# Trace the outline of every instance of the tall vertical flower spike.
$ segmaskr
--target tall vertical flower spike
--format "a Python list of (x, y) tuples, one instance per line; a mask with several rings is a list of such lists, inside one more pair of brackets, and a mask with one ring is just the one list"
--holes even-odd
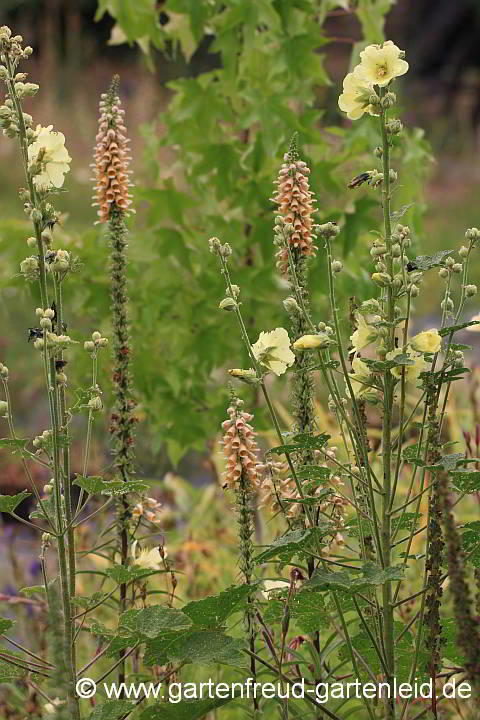
[(130, 160), (128, 145), (130, 141), (127, 137), (127, 132), (124, 122), (125, 111), (120, 107), (121, 103), (118, 94), (119, 77), (114, 76), (109, 92), (102, 94), (99, 106), (99, 126), (94, 153), (95, 192), (94, 205), (98, 207), (98, 222), (108, 222), (115, 207), (124, 212), (133, 212), (130, 208), (132, 202), (129, 190), (130, 185), (129, 178), (131, 171), (127, 168)]
[[(293, 231), (290, 236), (289, 241), (292, 250), (305, 257), (314, 256), (317, 248), (313, 243), (314, 237), (312, 233), (312, 216), (315, 211), (315, 206), (316, 201), (309, 187), (308, 175), (310, 170), (305, 162), (299, 159), (296, 140), (296, 135), (293, 135), (289, 150), (284, 156), (284, 162), (281, 167), (276, 182), (277, 188), (272, 199), (278, 205), (277, 213), (283, 217), (286, 223), (293, 225)], [(277, 266), (281, 274), (286, 275), (288, 267), (288, 251), (282, 247), (276, 252)]]
[(235, 397), (227, 411), (229, 418), (221, 424), (224, 432), (223, 441), (223, 446), (226, 463), (224, 488), (237, 489), (243, 473), (247, 478), (251, 487), (255, 487), (258, 483), (257, 466), (257, 454), (258, 450), (253, 427), (249, 424), (254, 416), (242, 410), (243, 401)]
[[(135, 403), (130, 372), (130, 345), (128, 311), (127, 263), (126, 253), (128, 233), (125, 221), (126, 216), (131, 210), (131, 197), (129, 193), (128, 141), (118, 94), (119, 78), (114, 76), (109, 92), (101, 95), (100, 106), (99, 131), (96, 138), (95, 157), (95, 199), (98, 206), (99, 222), (108, 223), (108, 232), (111, 251), (110, 258), (113, 340), (113, 381), (115, 402), (111, 416), (110, 431), (114, 456), (114, 468), (120, 479), (126, 483), (134, 471)], [(117, 505), (118, 519), (118, 541), (122, 566), (128, 565), (130, 507), (127, 497), (124, 493)], [(125, 612), (127, 605), (127, 585), (123, 582), (120, 586), (119, 612)], [(118, 677), (120, 685), (125, 680), (125, 662), (121, 650)]]

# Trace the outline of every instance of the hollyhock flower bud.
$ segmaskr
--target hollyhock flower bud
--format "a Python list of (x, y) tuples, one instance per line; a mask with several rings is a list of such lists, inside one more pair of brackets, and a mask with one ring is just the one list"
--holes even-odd
[(8, 415), (8, 403), (5, 401), (0, 401), (0, 416), (7, 417)]
[(237, 306), (237, 304), (233, 298), (229, 297), (227, 297), (222, 300), (219, 304), (219, 309), (221, 309), (227, 311), (233, 311)]
[(89, 408), (94, 411), (101, 411), (103, 408), (103, 404), (101, 398), (98, 396), (94, 396), (89, 400), (88, 405)]
[(472, 297), (476, 295), (477, 293), (477, 286), (473, 284), (470, 284), (465, 287), (465, 293), (466, 297)]

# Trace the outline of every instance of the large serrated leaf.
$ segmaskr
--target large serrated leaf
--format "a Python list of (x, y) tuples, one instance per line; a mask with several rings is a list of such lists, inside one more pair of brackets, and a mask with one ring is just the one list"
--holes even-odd
[(13, 627), (15, 621), (11, 620), (7, 618), (0, 618), (0, 634), (3, 634), (9, 630)]
[(451, 470), (449, 473), (452, 483), (459, 492), (470, 493), (478, 492), (480, 489), (480, 471), (472, 470)]
[(166, 630), (173, 631), (181, 631), (186, 630), (192, 626), (192, 620), (180, 610), (161, 605), (154, 605), (146, 608), (126, 610), (120, 617), (117, 631), (119, 636), (124, 638), (131, 637), (137, 640), (139, 636), (151, 639), (155, 638)]
[(137, 481), (106, 481), (102, 478), (98, 476), (88, 476), (90, 477), (77, 476), (73, 484), (77, 485), (91, 495), (99, 494), (117, 496), (132, 492), (141, 493), (149, 488), (147, 484)]
[(144, 709), (140, 715), (138, 720), (199, 720), (210, 712), (227, 704), (232, 702), (232, 698), (204, 698), (199, 700), (172, 702), (172, 699), (167, 703), (158, 704)]
[(432, 255), (422, 255), (417, 257), (411, 261), (412, 269), (426, 271), (443, 265), (446, 257), (453, 255), (454, 251), (450, 250), (437, 251)]
[(0, 512), (4, 512), (10, 514), (14, 513), (16, 508), (22, 501), (28, 497), (30, 497), (31, 493), (25, 490), (15, 495), (0, 495)]
[(23, 449), (26, 444), (29, 440), (28, 439), (12, 438), (0, 438), (0, 448), (9, 448), (13, 451), (19, 449)]
[[(395, 641), (396, 676), (398, 683), (408, 681), (411, 668), (412, 660), (414, 656), (414, 640), (410, 632), (404, 632), (405, 625), (395, 620), (394, 625), (395, 636), (399, 637), (403, 633), (399, 641)], [(375, 675), (380, 675), (384, 672), (381, 663), (369, 637), (366, 632), (362, 631), (350, 639), (354, 648), (365, 660)], [(416, 679), (423, 680), (425, 676), (425, 670), (424, 670), (426, 658), (425, 651), (421, 651), (418, 659), (417, 666)], [(350, 660), (350, 655), (346, 645), (340, 648), (340, 659)], [(359, 665), (361, 680), (365, 677), (364, 669)]]
[(316, 547), (316, 541), (320, 542), (325, 535), (332, 533), (332, 524), (325, 522), (317, 526), (306, 530), (299, 529), (288, 532), (284, 535), (276, 540), (268, 549), (256, 556), (255, 563), (262, 563), (272, 558), (277, 557), (291, 556), (297, 553)]
[(147, 641), (144, 660), (147, 665), (163, 665), (169, 662), (181, 662), (203, 664), (208, 665), (214, 663), (218, 663), (237, 666), (243, 666), (246, 662), (246, 656), (243, 650), (244, 644), (243, 640), (232, 638), (219, 631), (212, 631), (208, 630), (180, 633), (167, 632), (155, 639)]
[(333, 589), (338, 588), (351, 593), (355, 593), (369, 586), (377, 586), (389, 582), (403, 579), (404, 574), (404, 570), (403, 566), (396, 566), (386, 569), (382, 569), (374, 563), (367, 563), (361, 568), (359, 568), (359, 574), (354, 576), (350, 575), (347, 571), (329, 572), (321, 569), (317, 569), (310, 580), (303, 586), (307, 588), (315, 588), (321, 590)]
[[(301, 631), (311, 633), (329, 626), (330, 618), (325, 607), (325, 600), (324, 595), (314, 591), (303, 590), (295, 594), (291, 599), (289, 604), (290, 614), (290, 618), (295, 621)], [(263, 614), (263, 618), (268, 625), (282, 622), (284, 615), (285, 603), (280, 599), (274, 598), (270, 598)], [(281, 591), (286, 595), (288, 591)]]
[(182, 608), (182, 613), (189, 617), (196, 629), (213, 629), (222, 626), (231, 615), (244, 607), (247, 600), (256, 590), (259, 583), (249, 585), (241, 585), (237, 587), (233, 586), (220, 593), (219, 595), (206, 597), (200, 600), (190, 602)]
[(465, 524), (462, 539), (463, 550), (468, 557), (468, 561), (476, 568), (480, 568), (480, 521), (473, 521)]
[(13, 681), (13, 680), (21, 678), (25, 676), (26, 672), (20, 668), (0, 659), (0, 683), (4, 683)]
[(96, 707), (88, 717), (88, 720), (118, 720), (124, 716), (127, 712), (131, 712), (135, 706), (135, 704), (126, 700), (112, 700)]
[(314, 465), (306, 465), (301, 467), (296, 470), (296, 474), (299, 479), (316, 480), (322, 482), (326, 482), (330, 477), (332, 473), (330, 469), (326, 467), (322, 467)]
[(324, 448), (331, 436), (324, 433), (315, 436), (304, 433), (292, 436), (292, 441), (284, 445), (283, 445), (269, 449), (267, 453), (280, 455), (287, 452), (292, 453), (317, 450)]
[(112, 579), (119, 584), (128, 583), (135, 580), (153, 575), (158, 571), (148, 569), (137, 566), (131, 566), (115, 565), (106, 570), (106, 574)]
[(470, 327), (474, 325), (480, 324), (480, 321), (470, 321), (456, 325), (449, 326), (441, 329), (438, 331), (440, 336), (447, 336), (457, 331)]

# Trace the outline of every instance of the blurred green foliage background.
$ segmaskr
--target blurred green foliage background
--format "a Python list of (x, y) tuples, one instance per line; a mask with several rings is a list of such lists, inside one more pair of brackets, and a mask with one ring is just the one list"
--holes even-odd
[[(121, 90), (132, 146), (136, 215), (131, 222), (129, 265), (135, 385), (139, 396), (139, 472), (156, 478), (183, 459), (182, 472), (210, 475), (210, 464), (199, 465), (193, 451), (206, 459), (225, 410), (227, 367), (242, 367), (246, 361), (231, 316), (216, 309), (225, 289), (213, 257), (207, 251), (207, 239), (214, 234), (233, 246), (232, 276), (240, 287), (251, 338), (286, 321), (281, 301), (289, 291), (274, 269), (272, 185), (293, 132), (298, 132), (302, 155), (311, 167), (311, 186), (318, 196), (318, 221), (336, 220), (342, 228), (339, 242), (346, 264), (339, 293), (345, 308), (351, 295), (363, 298), (362, 276), (369, 268), (368, 240), (381, 219), (377, 200), (369, 190), (347, 190), (348, 179), (375, 164), (370, 151), (379, 143), (374, 119), (352, 125), (338, 114), (336, 103), (342, 79), (364, 45), (388, 37), (405, 49), (412, 69), (397, 88), (403, 109), (407, 135), (393, 156), (400, 178), (395, 197), (396, 207), (413, 202), (404, 219), (411, 225), (419, 255), (460, 245), (465, 227), (478, 224), (478, 169), (471, 159), (478, 143), (480, 64), (474, 40), (480, 21), (477, 3), (403, 0), (180, 0), (82, 0), (6, 0), (0, 8), (0, 24), (8, 24), (35, 48), (29, 78), (42, 86), (27, 108), (36, 121), (63, 131), (74, 163), (59, 202), (65, 221), (57, 232), (57, 244), (78, 254), (84, 267), (67, 287), (68, 329), (80, 341), (96, 328), (109, 335), (108, 246), (90, 205), (90, 159), (95, 136), (98, 99), (114, 72), (121, 74)], [(17, 274), (29, 234), (16, 189), (23, 183), (13, 142), (0, 137), (0, 359), (11, 367), (17, 417), (27, 433), (43, 429), (47, 414), (38, 397), (41, 368), (27, 340), (27, 328), (33, 324), (31, 289)], [(325, 277), (321, 250), (310, 274), (318, 320), (324, 319)], [(88, 383), (88, 357), (77, 349), (68, 366), (70, 389)], [(438, 308), (436, 278), (418, 300), (427, 325), (434, 322)], [(106, 462), (106, 421), (98, 421), (98, 463)], [(101, 382), (109, 407), (109, 364), (102, 368)], [(262, 427), (262, 410), (257, 408), (257, 423)]]

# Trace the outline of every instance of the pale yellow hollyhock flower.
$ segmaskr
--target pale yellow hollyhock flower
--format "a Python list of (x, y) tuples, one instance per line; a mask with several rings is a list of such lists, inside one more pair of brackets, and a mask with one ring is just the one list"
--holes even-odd
[(265, 580), (263, 583), (264, 589), (262, 590), (262, 594), (267, 600), (270, 592), (281, 590), (289, 587), (289, 582), (286, 580), (276, 580), (278, 581)]
[(401, 379), (402, 375), (402, 369), (405, 368), (405, 381), (411, 383), (415, 383), (418, 381), (420, 373), (427, 371), (430, 367), (429, 363), (425, 361), (423, 354), (416, 354), (412, 356), (410, 353), (404, 353), (402, 349), (398, 348), (386, 354), (386, 360), (394, 360), (397, 356), (407, 354), (414, 361), (414, 365), (400, 365), (391, 369), (391, 372), (394, 377)]
[(352, 344), (352, 351), (357, 352), (375, 340), (377, 336), (377, 331), (367, 323), (363, 315), (359, 313), (355, 313), (357, 328), (355, 331), (350, 337)]
[(46, 127), (38, 125), (35, 132), (35, 139), (28, 147), (28, 158), (30, 163), (35, 163), (40, 159), (43, 171), (33, 177), (33, 181), (36, 187), (48, 189), (52, 186), (58, 188), (62, 187), (64, 180), (64, 175), (70, 170), (69, 165), (71, 159), (65, 147), (65, 136), (60, 132), (53, 131), (53, 124)]
[(325, 333), (318, 334), (311, 334), (303, 335), (293, 343), (292, 347), (296, 350), (303, 350), (319, 348), (326, 348), (331, 342), (327, 334)]
[[(470, 332), (480, 332), (480, 323), (479, 325), (474, 325), (466, 328), (464, 328)], [(473, 316), (470, 318), (470, 322), (480, 322), (480, 313), (477, 313), (477, 314)]]
[(408, 63), (404, 60), (400, 58), (401, 51), (393, 42), (389, 40), (380, 45), (370, 45), (360, 53), (361, 62), (354, 70), (355, 76), (365, 81), (381, 87), (386, 86), (394, 78), (403, 75), (408, 71), (409, 67)]
[(355, 357), (352, 362), (352, 366), (353, 374), (349, 375), (351, 382), (353, 391), (355, 396), (359, 396), (363, 392), (369, 389), (367, 384), (371, 378), (371, 372), (367, 365), (361, 358)]
[(261, 332), (257, 341), (252, 347), (253, 355), (259, 363), (278, 376), (286, 372), (287, 368), (295, 362), (295, 356), (290, 347), (290, 340), (286, 330), (281, 327), (269, 332)]
[(438, 353), (441, 347), (441, 337), (439, 334), (437, 329), (432, 329), (418, 333), (411, 339), (410, 344), (415, 351), (419, 352)]
[[(141, 549), (137, 555), (136, 551), (138, 540), (135, 540), (132, 545), (131, 550), (131, 554), (134, 564), (145, 569), (158, 570), (162, 568), (162, 558), (158, 547), (147, 549)], [(167, 557), (167, 553), (164, 549), (164, 556)]]
[(339, 109), (348, 114), (347, 117), (352, 120), (359, 119), (366, 111), (370, 114), (374, 114), (373, 108), (369, 101), (370, 95), (374, 92), (372, 84), (354, 75), (354, 73), (348, 73), (343, 82), (343, 91), (338, 100)]

